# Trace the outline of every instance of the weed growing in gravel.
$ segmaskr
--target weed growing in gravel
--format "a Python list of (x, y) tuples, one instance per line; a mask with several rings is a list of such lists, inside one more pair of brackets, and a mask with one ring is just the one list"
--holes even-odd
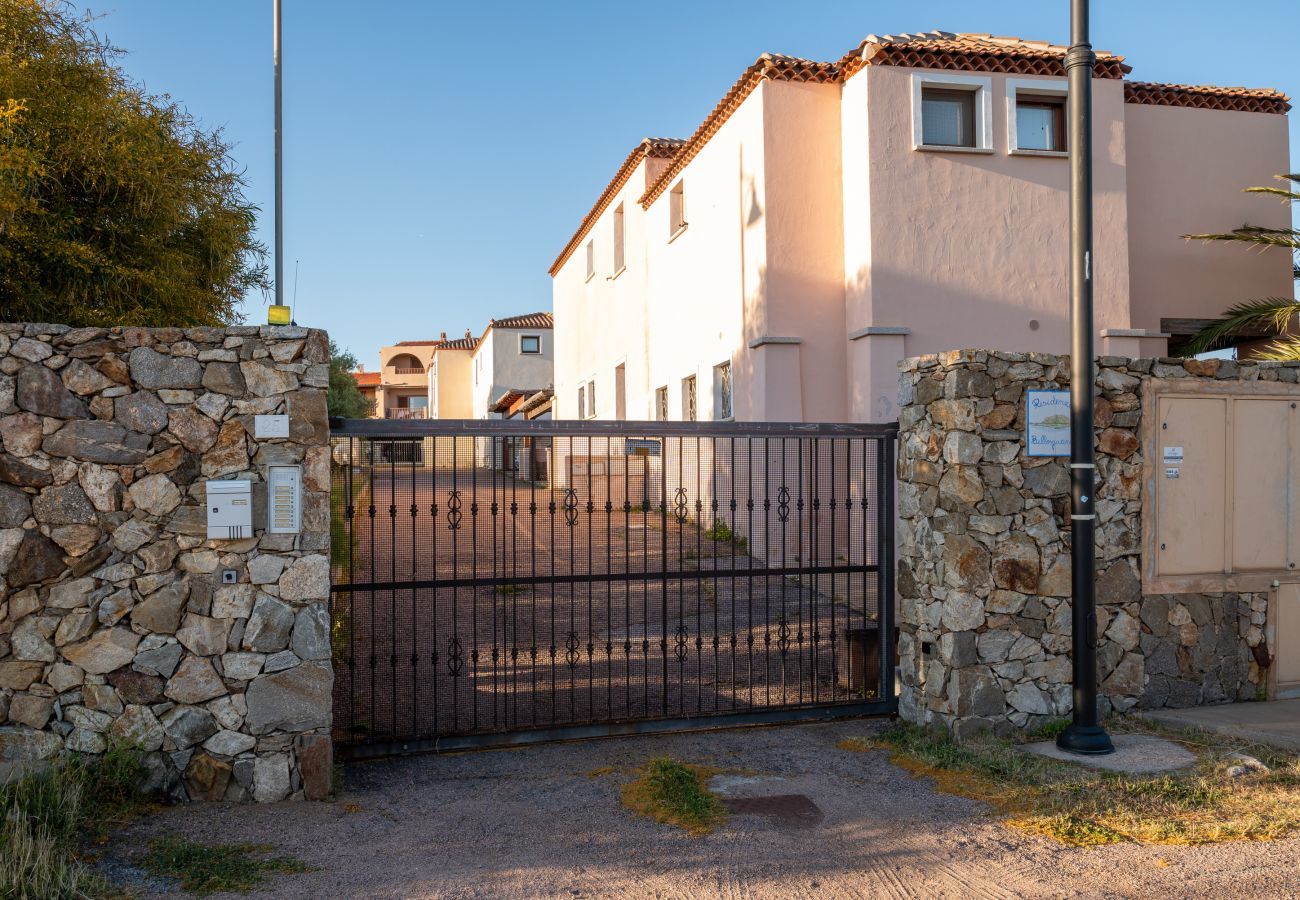
[[(839, 745), (846, 750), (881, 748), (891, 750), (891, 760), (914, 775), (932, 778), (939, 790), (988, 802), (1000, 811), (1009, 825), (1056, 838), (1067, 845), (1088, 846), (1128, 841), (1146, 844), (1196, 844), (1236, 840), (1271, 840), (1300, 830), (1300, 756), (1257, 745), (1230, 745), (1228, 741), (1193, 731), (1167, 734), (1196, 753), (1197, 764), (1186, 770), (1151, 776), (1139, 776), (1095, 770), (1022, 752), (1010, 742), (989, 737), (957, 745), (943, 732), (901, 723), (883, 731), (874, 741), (848, 739)], [(1263, 762), (1269, 770), (1231, 777), (1227, 773), (1234, 750), (1248, 753)], [(1138, 726), (1112, 721), (1113, 730), (1139, 730)], [(1160, 731), (1142, 722), (1140, 731)]]
[(61, 762), (46, 771), (0, 786), (0, 897), (18, 900), (55, 900), (90, 897), (107, 898), (120, 896), (105, 879), (92, 872), (76, 857), (83, 837), (103, 839), (110, 827), (141, 811), (145, 805), (137, 789), (144, 773), (137, 753), (114, 747), (100, 757), (73, 757)]
[(162, 836), (151, 841), (149, 853), (142, 858), (141, 866), (152, 875), (177, 879), (184, 890), (200, 896), (229, 891), (246, 893), (264, 883), (268, 875), (276, 873), (301, 873), (309, 870), (302, 862), (292, 857), (267, 855), (273, 850), (272, 846), (247, 843), (223, 845), (205, 845), (189, 841), (177, 836)]
[(696, 836), (710, 833), (727, 820), (727, 809), (720, 799), (708, 790), (707, 783), (716, 771), (706, 767), (684, 764), (667, 756), (650, 760), (641, 768), (639, 776), (622, 788), (622, 801), (625, 806), (637, 813), (660, 823), (675, 825)]

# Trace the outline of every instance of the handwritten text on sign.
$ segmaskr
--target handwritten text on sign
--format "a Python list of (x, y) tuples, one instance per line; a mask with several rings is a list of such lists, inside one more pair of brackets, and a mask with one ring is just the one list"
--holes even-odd
[(1070, 395), (1068, 391), (1026, 391), (1027, 456), (1070, 456)]

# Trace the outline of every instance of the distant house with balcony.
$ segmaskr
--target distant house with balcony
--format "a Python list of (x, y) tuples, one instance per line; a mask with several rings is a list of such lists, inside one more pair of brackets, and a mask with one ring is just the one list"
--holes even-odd
[[(933, 32), (868, 37), (835, 62), (764, 54), (745, 70), (687, 140), (646, 139), (632, 149), (552, 263), (556, 418), (888, 422), (896, 419), (900, 359), (961, 347), (1068, 352), (1069, 151), (1065, 134), (1066, 47), (1017, 38)], [(1286, 228), (1288, 208), (1242, 191), (1289, 170), (1287, 98), (1274, 90), (1138, 82), (1121, 56), (1101, 51), (1094, 68), (1095, 272), (1097, 348), (1102, 355), (1175, 356), (1190, 333), (1242, 298), (1292, 295), (1292, 260), (1286, 252), (1258, 255), (1236, 246), (1185, 241), (1184, 234), (1225, 231), (1245, 223)]]
[(375, 390), (375, 416), (390, 419), (426, 418), (428, 414), (427, 372), (439, 340), (410, 340), (380, 348), (380, 381)]

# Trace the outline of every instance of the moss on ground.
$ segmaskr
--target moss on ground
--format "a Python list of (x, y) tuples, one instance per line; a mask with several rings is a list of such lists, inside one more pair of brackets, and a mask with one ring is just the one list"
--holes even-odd
[(629, 809), (656, 822), (678, 826), (694, 836), (708, 834), (727, 821), (728, 810), (721, 800), (707, 788), (707, 783), (717, 770), (702, 766), (685, 764), (668, 757), (661, 757), (649, 761), (638, 770), (638, 777), (622, 787), (622, 802)]
[(154, 876), (177, 879), (184, 890), (199, 896), (220, 892), (246, 893), (264, 884), (268, 875), (280, 873), (301, 873), (309, 870), (302, 862), (292, 857), (270, 855), (273, 849), (270, 845), (244, 843), (221, 845), (207, 845), (194, 842), (172, 835), (151, 840), (149, 852), (141, 859), (141, 867)]

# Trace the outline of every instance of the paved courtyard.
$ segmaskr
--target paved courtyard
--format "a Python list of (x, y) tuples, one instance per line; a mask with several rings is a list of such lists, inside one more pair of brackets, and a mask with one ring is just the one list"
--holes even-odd
[[(883, 752), (855, 753), (836, 747), (841, 738), (870, 734), (878, 719), (835, 723), (630, 738), (440, 756), (425, 756), (350, 765), (339, 797), (331, 803), (178, 807), (141, 821), (116, 837), (106, 866), (145, 898), (183, 897), (133, 870), (128, 861), (154, 835), (177, 832), (201, 841), (269, 843), (311, 866), (307, 874), (275, 876), (261, 898), (735, 898), (1290, 897), (1296, 894), (1300, 840), (1193, 847), (1114, 846), (1089, 850), (1072, 849), (1004, 827), (980, 803), (945, 795), (888, 763)], [(741, 796), (785, 796), (786, 803), (751, 804), (759, 813), (739, 814), (715, 834), (698, 838), (636, 817), (619, 804), (619, 788), (646, 759), (663, 755), (741, 773), (733, 782)]]

